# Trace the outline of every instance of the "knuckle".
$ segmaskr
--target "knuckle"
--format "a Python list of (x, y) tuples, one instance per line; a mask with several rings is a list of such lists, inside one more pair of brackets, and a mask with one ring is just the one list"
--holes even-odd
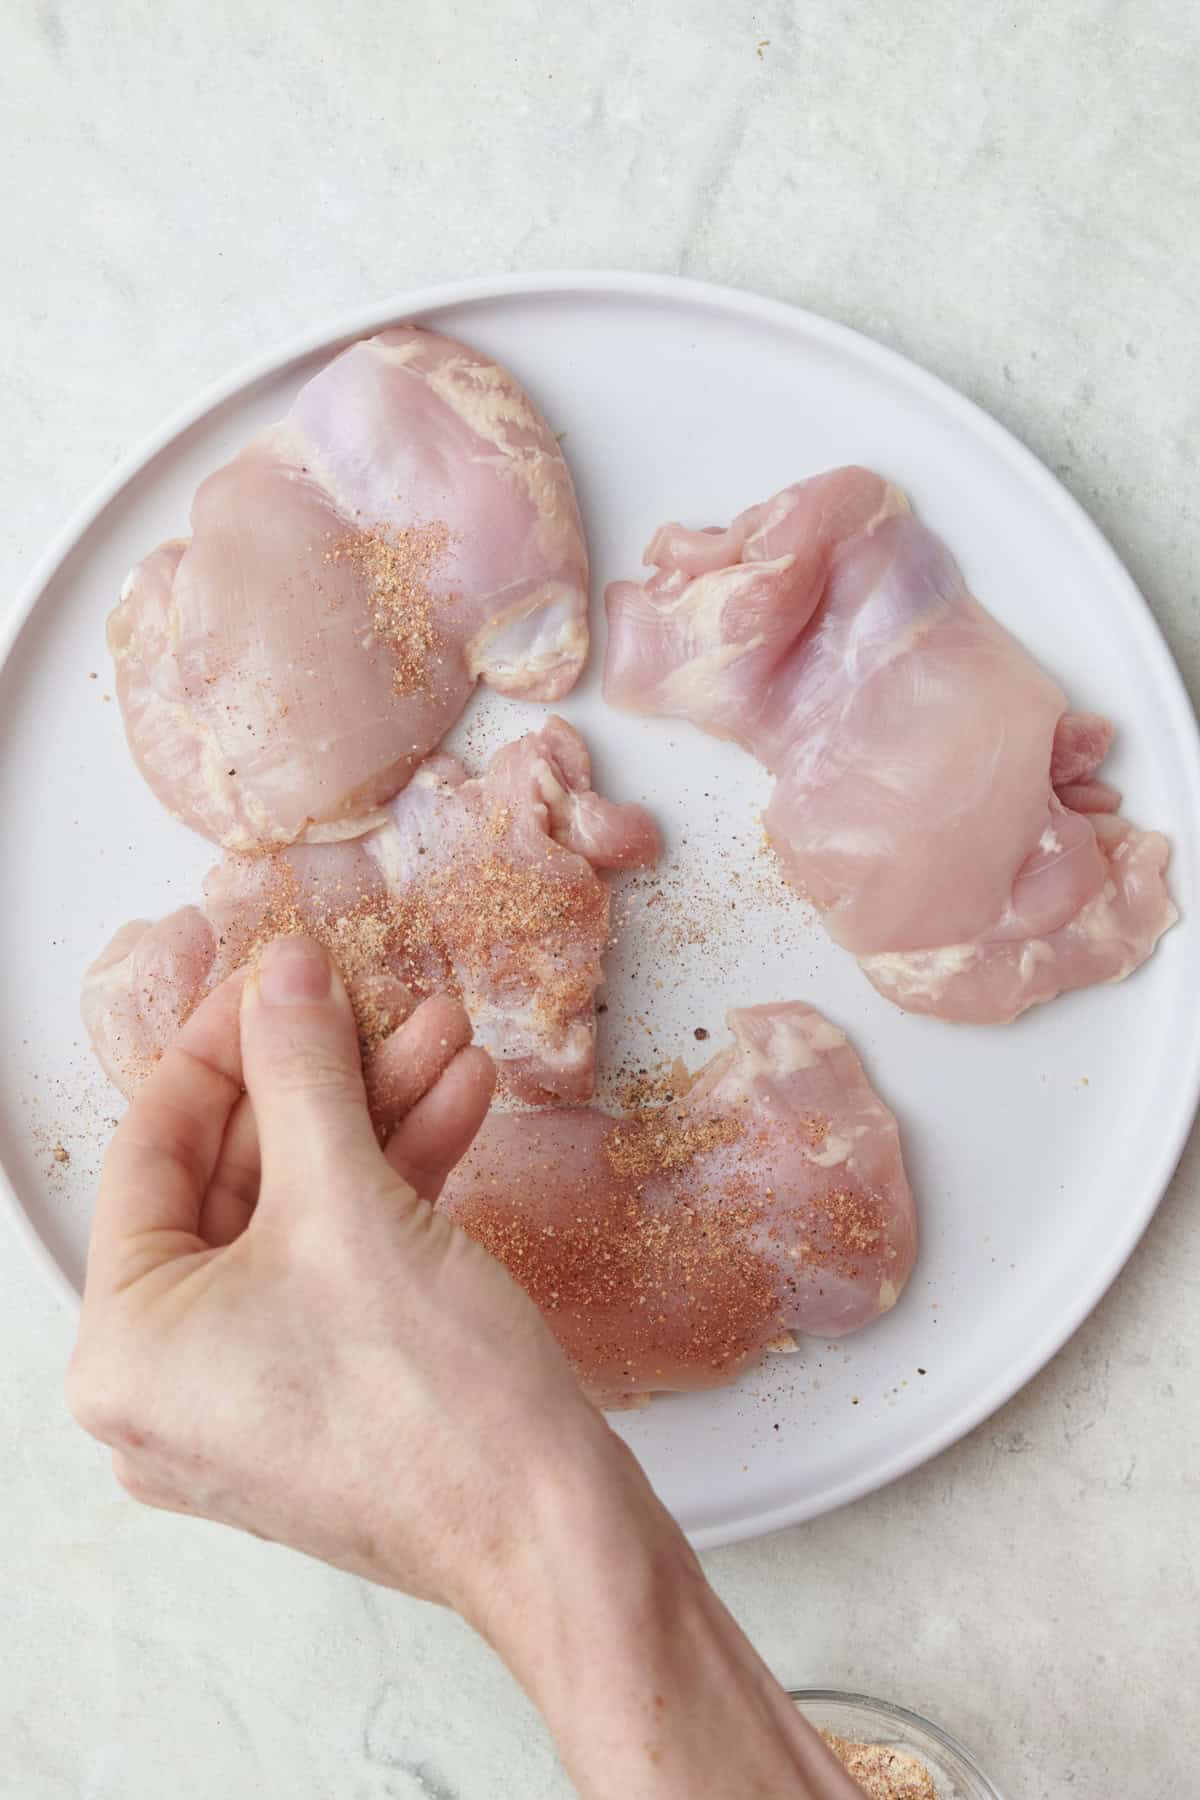
[(65, 1393), (68, 1410), (79, 1425), (92, 1436), (102, 1438), (105, 1419), (105, 1407), (96, 1378), (94, 1362), (77, 1348), (68, 1364), (65, 1386)]
[(152, 1506), (158, 1503), (158, 1490), (144, 1469), (133, 1458), (115, 1451), (112, 1458), (112, 1471), (117, 1482), (129, 1497), (143, 1505)]
[(66, 1379), (66, 1398), (69, 1411), (81, 1428), (96, 1439), (110, 1446), (124, 1444), (135, 1446), (144, 1438), (123, 1388), (91, 1353), (82, 1353), (77, 1349), (70, 1359)]
[(351, 1085), (352, 1076), (343, 1059), (334, 1049), (311, 1045), (287, 1044), (277, 1050), (271, 1061), (270, 1081), (277, 1090), (288, 1093), (334, 1093), (345, 1090)]

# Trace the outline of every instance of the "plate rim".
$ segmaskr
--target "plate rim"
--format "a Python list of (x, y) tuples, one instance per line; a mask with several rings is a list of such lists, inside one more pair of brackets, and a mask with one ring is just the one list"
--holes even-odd
[[(406, 319), (459, 305), (526, 296), (604, 296), (667, 300), (729, 313), (821, 340), (927, 399), (990, 446), (1051, 508), (1082, 550), (1098, 560), (1123, 600), (1175, 735), (1190, 747), (1187, 770), (1196, 816), (1200, 818), (1200, 728), (1180, 669), (1150, 605), (1101, 529), (1053, 472), (1011, 430), (951, 384), (899, 352), (853, 328), (804, 307), (729, 285), (654, 271), (583, 269), (481, 275), (409, 289), (340, 314), (239, 365), (171, 414), (128, 453), (70, 514), (22, 584), (0, 627), (0, 675), (50, 584), (108, 507), (172, 443), (237, 395), (295, 363)], [(966, 1403), (879, 1464), (828, 1486), (821, 1494), (751, 1510), (735, 1521), (702, 1526), (687, 1533), (696, 1549), (708, 1549), (768, 1534), (822, 1515), (888, 1486), (965, 1437), (1031, 1381), (1067, 1343), (1109, 1290), (1148, 1227), (1180, 1163), (1200, 1101), (1200, 1013), (1198, 1008), (1175, 1107), (1163, 1133), (1143, 1201), (1127, 1215), (1089, 1281), (1029, 1344), (1024, 1354)], [(77, 1314), (82, 1299), (21, 1201), (5, 1163), (0, 1159), (0, 1202), (16, 1233), (61, 1304)]]

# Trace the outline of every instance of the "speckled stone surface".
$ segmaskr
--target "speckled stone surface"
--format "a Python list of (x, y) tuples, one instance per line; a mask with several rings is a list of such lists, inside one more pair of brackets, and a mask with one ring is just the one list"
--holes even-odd
[[(1187, 0), (939, 0), (741, 4), (731, 0), (526, 0), (321, 4), (316, 0), (95, 5), (9, 0), (0, 19), (0, 392), (0, 607), (71, 507), (159, 420), (229, 368), (338, 311), (425, 281), (504, 268), (619, 266), (686, 272), (802, 302), (899, 348), (982, 402), (1038, 452), (1094, 514), (1141, 583), (1197, 693), (1200, 397), (1200, 16)], [(1012, 1800), (1153, 1800), (1194, 1791), (1181, 1693), (1200, 1605), (1196, 1364), (1200, 1162), (1194, 1146), (1143, 1244), (1108, 1299), (1044, 1375), (967, 1441), (884, 1493), (815, 1524), (707, 1558), (714, 1582), (783, 1680), (871, 1690), (929, 1712), (969, 1742)], [(138, 1511), (111, 1484), (103, 1457), (67, 1421), (59, 1395), (71, 1330), (13, 1238), (0, 1226), (0, 1793), (7, 1800), (319, 1800), (539, 1800), (568, 1791), (537, 1719), (487, 1652), (455, 1619), (215, 1528)]]

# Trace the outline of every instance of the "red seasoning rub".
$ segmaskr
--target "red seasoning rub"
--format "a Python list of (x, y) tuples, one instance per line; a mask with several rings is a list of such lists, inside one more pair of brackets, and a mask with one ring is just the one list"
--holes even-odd
[(893, 1117), (876, 1097), (843, 1035), (811, 1009), (795, 1003), (731, 1013), (734, 1040), (673, 1099), (617, 1118), (596, 1109), (491, 1116), (443, 1195), (443, 1207), (505, 1265), (538, 1304), (590, 1392), (604, 1404), (620, 1405), (648, 1392), (720, 1385), (771, 1348), (792, 1348), (794, 1334), (840, 1335), (866, 1324), (895, 1302), (915, 1253), (915, 1218)]

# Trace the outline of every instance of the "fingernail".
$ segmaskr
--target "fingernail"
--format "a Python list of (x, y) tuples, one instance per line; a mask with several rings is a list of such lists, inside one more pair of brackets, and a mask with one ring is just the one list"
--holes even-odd
[(331, 966), (325, 951), (313, 940), (300, 936), (287, 936), (275, 940), (266, 947), (261, 960), (259, 972), (259, 993), (266, 1004), (292, 1004), (316, 1002), (328, 998), (331, 988)]

